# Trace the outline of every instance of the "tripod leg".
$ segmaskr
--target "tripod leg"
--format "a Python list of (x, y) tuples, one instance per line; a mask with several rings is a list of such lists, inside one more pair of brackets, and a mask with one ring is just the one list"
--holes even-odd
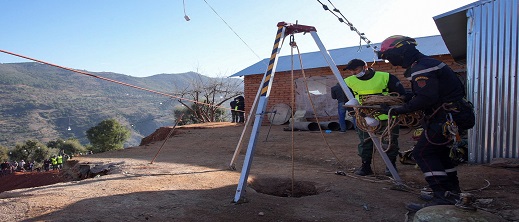
[[(272, 122), (272, 120), (269, 126), (269, 129), (266, 136), (265, 141), (266, 143), (272, 126), (273, 125)], [(276, 111), (273, 112), (274, 114), (272, 119), (274, 119), (276, 114)]]

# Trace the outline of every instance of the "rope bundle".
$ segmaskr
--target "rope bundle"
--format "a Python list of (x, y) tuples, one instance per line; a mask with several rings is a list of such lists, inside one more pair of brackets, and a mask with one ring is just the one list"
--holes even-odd
[[(419, 126), (421, 121), (424, 117), (423, 113), (420, 111), (404, 114), (400, 114), (392, 118), (388, 118), (387, 122), (387, 126), (384, 124), (380, 124), (376, 126), (368, 126), (364, 118), (367, 117), (378, 119), (377, 117), (382, 114), (387, 114), (385, 113), (381, 113), (379, 109), (373, 108), (382, 104), (386, 104), (390, 106), (396, 106), (404, 104), (404, 99), (397, 93), (391, 93), (388, 95), (371, 95), (363, 97), (362, 108), (357, 108), (355, 114), (356, 123), (358, 128), (363, 131), (372, 133), (380, 136), (380, 139), (387, 138), (387, 141), (391, 141), (390, 137), (393, 128), (398, 125), (405, 126), (412, 128), (415, 128)], [(374, 106), (371, 108), (365, 108), (365, 107)], [(386, 129), (382, 129), (383, 126)]]
[(387, 95), (368, 95), (363, 97), (363, 101), (362, 104), (367, 106), (374, 105), (379, 105), (383, 103), (384, 103), (390, 106), (395, 105), (401, 105), (405, 102), (404, 101), (402, 97), (400, 97), (398, 93), (391, 93), (386, 96)]

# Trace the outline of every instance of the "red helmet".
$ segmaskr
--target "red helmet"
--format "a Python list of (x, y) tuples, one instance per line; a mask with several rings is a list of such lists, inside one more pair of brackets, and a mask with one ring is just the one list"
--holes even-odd
[(404, 45), (412, 45), (416, 46), (417, 44), (415, 39), (406, 36), (398, 35), (394, 35), (385, 39), (381, 44), (381, 52), (384, 52), (390, 49), (397, 48), (398, 48)]
[(416, 46), (417, 44), (415, 39), (406, 36), (398, 35), (394, 35), (385, 39), (381, 44), (381, 50), (376, 52), (376, 55), (377, 53), (379, 59), (387, 59), (389, 55), (388, 50), (395, 51), (391, 49), (397, 49), (403, 46), (407, 45), (412, 46)]

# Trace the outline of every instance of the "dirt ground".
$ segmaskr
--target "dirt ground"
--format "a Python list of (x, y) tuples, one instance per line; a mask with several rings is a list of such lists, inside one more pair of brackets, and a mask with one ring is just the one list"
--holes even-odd
[[(249, 185), (240, 203), (233, 203), (252, 127), (245, 134), (243, 150), (235, 162), (236, 170), (231, 170), (229, 166), (244, 126), (231, 123), (213, 123), (176, 128), (172, 137), (163, 141), (170, 129), (162, 128), (146, 139), (147, 145), (116, 151), (77, 157), (68, 163), (60, 174), (53, 174), (64, 181), (50, 185), (36, 183), (42, 180), (34, 176), (33, 185), (16, 186), (13, 177), (0, 177), (0, 221), (411, 221), (413, 217), (404, 207), (408, 202), (421, 202), (418, 198), (419, 190), (427, 186), (420, 170), (411, 165), (397, 165), (402, 182), (409, 187), (408, 191), (395, 190), (391, 178), (384, 176), (384, 163), (377, 152), (374, 159), (375, 176), (357, 177), (352, 172), (360, 163), (356, 147), (358, 140), (355, 131), (324, 133), (312, 131), (284, 131), (285, 126), (262, 126), (255, 147), (249, 178)], [(495, 215), (502, 221), (519, 221), (519, 180), (517, 168), (508, 168), (463, 164), (458, 167), (462, 189), (476, 197), (479, 210)], [(110, 166), (107, 175), (79, 180), (77, 167), (82, 164)], [(404, 129), (400, 138), (400, 150), (408, 150), (412, 145), (410, 133)], [(345, 171), (346, 175), (336, 175), (337, 170)], [(18, 176), (19, 181), (28, 180)]]

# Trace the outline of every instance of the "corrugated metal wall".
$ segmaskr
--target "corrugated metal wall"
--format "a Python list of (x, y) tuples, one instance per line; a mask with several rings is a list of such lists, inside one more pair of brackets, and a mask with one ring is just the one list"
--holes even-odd
[(518, 32), (519, 20), (518, 13), (519, 9), (518, 0), (496, 0), (494, 1), (481, 1), (481, 4), (467, 10), (468, 23), (467, 38), (467, 71), (468, 99), (474, 103), (477, 121), (475, 127), (469, 133), (469, 162), (476, 163), (488, 163), (494, 158), (519, 158), (519, 105), (518, 70), (519, 48)]

